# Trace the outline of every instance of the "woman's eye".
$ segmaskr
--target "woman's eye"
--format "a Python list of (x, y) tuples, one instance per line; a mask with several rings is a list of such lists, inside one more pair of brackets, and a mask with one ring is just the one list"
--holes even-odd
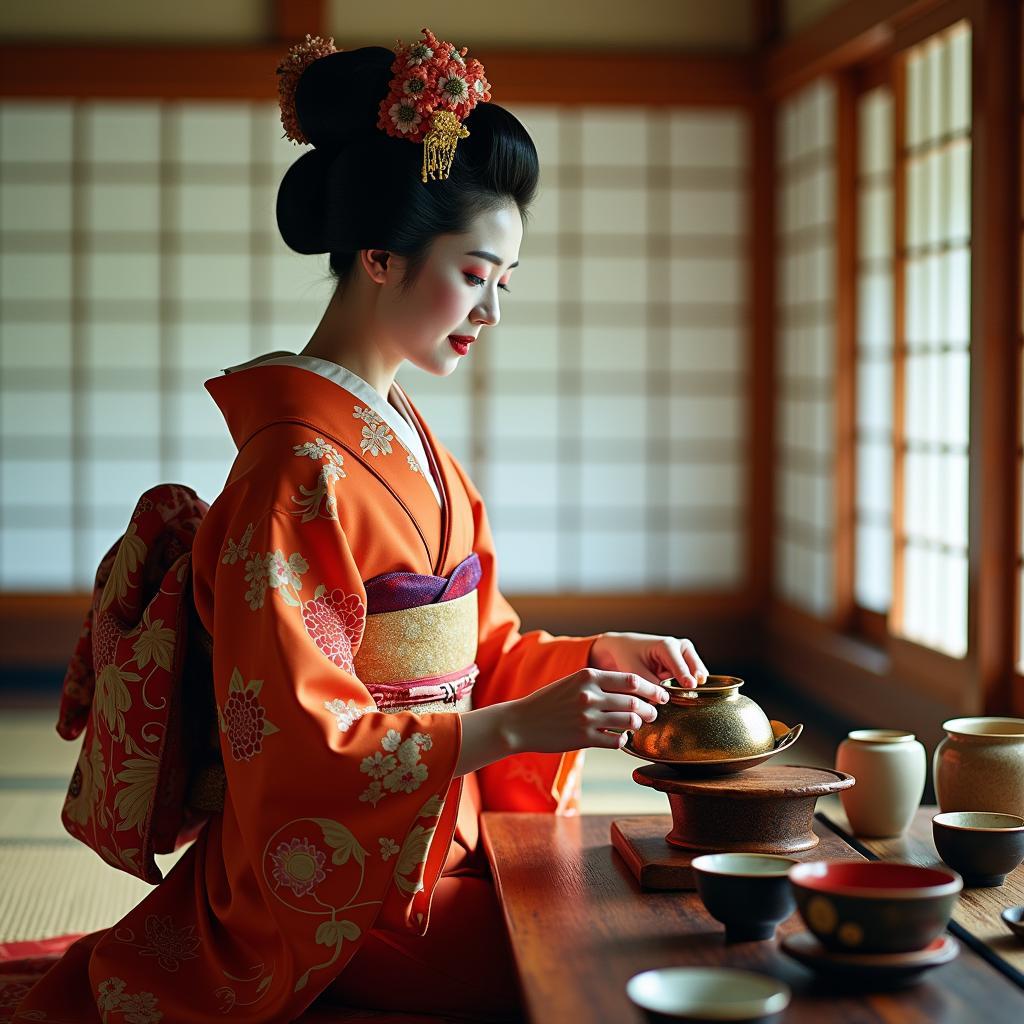
[[(485, 283), (485, 279), (481, 278), (478, 276), (464, 271), (465, 276), (470, 279), (473, 284), (477, 286), (481, 286)], [(506, 292), (511, 293), (511, 289), (507, 285), (499, 284), (498, 287)]]

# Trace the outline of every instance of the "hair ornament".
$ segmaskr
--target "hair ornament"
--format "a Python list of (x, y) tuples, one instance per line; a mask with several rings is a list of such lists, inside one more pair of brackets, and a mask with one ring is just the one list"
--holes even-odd
[(466, 58), (467, 48), (456, 49), (452, 44), (437, 39), (428, 28), (420, 30), (423, 38), (407, 45), (397, 42), (395, 59), (391, 68), (393, 74), (388, 93), (380, 105), (377, 127), (393, 137), (423, 144), (422, 181), (448, 178), (458, 141), (470, 135), (462, 122), (477, 104), (491, 100), (490, 85), (485, 76), (483, 65), (474, 58)]
[(319, 58), (338, 52), (332, 36), (325, 41), (319, 35), (314, 37), (307, 33), (303, 41), (292, 46), (277, 67), (279, 100), (282, 124), (285, 131), (285, 136), (298, 144), (307, 144), (309, 141), (303, 132), (298, 119), (295, 104), (295, 94), (299, 79), (308, 66)]

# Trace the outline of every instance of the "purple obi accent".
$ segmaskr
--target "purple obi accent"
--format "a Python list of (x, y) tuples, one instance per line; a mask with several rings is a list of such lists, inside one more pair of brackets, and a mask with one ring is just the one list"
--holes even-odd
[(380, 575), (366, 582), (367, 614), (397, 611), (452, 600), (464, 596), (477, 588), (482, 574), (479, 559), (476, 553), (472, 553), (446, 577), (408, 572), (393, 572)]
[(424, 704), (439, 702), (454, 705), (472, 692), (479, 670), (474, 662), (467, 668), (445, 675), (388, 684), (370, 683), (367, 687), (380, 712), (386, 712), (396, 707), (413, 709)]

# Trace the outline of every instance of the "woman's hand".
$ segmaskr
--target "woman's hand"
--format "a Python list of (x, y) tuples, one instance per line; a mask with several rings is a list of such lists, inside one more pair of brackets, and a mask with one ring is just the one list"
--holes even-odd
[(691, 640), (647, 634), (610, 632), (598, 636), (591, 648), (590, 665), (598, 670), (634, 673), (651, 682), (657, 682), (674, 677), (682, 687), (692, 688), (704, 683), (709, 675)]
[(510, 748), (515, 752), (540, 752), (557, 753), (590, 747), (620, 748), (626, 740), (625, 730), (634, 730), (657, 717), (657, 706), (670, 698), (664, 687), (629, 673), (607, 671), (585, 668), (547, 685), (527, 696), (503, 705), (507, 710), (505, 728)]

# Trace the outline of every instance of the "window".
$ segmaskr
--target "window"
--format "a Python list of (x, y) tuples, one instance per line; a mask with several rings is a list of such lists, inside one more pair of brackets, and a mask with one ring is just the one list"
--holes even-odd
[(857, 247), (857, 329), (855, 538), (855, 601), (858, 606), (883, 614), (889, 611), (892, 590), (893, 372), (893, 220), (892, 97), (889, 88), (881, 85), (862, 95), (858, 100)]
[(821, 80), (782, 102), (778, 116), (777, 372), (776, 517), (775, 558), (776, 590), (786, 601), (825, 618), (834, 609), (834, 379), (835, 345), (834, 313), (835, 217), (835, 91), (831, 81)]
[(902, 376), (903, 429), (897, 452), (903, 487), (897, 573), (898, 615), (893, 623), (897, 632), (910, 640), (954, 656), (963, 656), (967, 646), (967, 542), (970, 325), (971, 154), (970, 29), (962, 22), (909, 51), (906, 58), (906, 119), (901, 160), (906, 192), (904, 244), (900, 253), (904, 277)]

